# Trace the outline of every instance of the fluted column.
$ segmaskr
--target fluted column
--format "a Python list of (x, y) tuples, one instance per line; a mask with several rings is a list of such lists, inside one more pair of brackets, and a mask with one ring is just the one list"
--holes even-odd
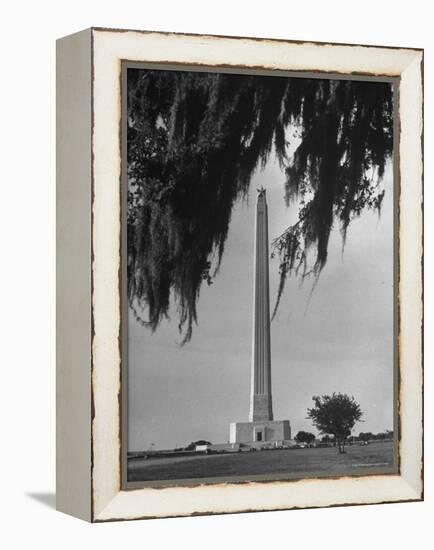
[(256, 208), (255, 235), (254, 284), (254, 308), (253, 345), (251, 379), (250, 416), (250, 421), (268, 421), (273, 420), (272, 403), (271, 376), (270, 329), (269, 282), (268, 224), (268, 215), (265, 189), (261, 188), (258, 192)]

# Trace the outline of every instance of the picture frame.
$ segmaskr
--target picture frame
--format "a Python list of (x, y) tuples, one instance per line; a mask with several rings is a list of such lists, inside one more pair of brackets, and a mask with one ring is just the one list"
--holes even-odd
[[(92, 28), (57, 41), (57, 464), (57, 509), (91, 522), (335, 506), (422, 500), (423, 496), (423, 367), (422, 344), (423, 312), (423, 152), (423, 49), (336, 44)], [(172, 67), (291, 74), (353, 79), (386, 78), (394, 82), (398, 103), (395, 173), (399, 216), (396, 248), (397, 272), (398, 412), (397, 444), (399, 452), (399, 474), (279, 480), (175, 484), (162, 487), (125, 488), (123, 425), (126, 416), (125, 375), (123, 339), (125, 331), (122, 295), (122, 200), (122, 174), (125, 142), (122, 138), (122, 66), (127, 62)]]

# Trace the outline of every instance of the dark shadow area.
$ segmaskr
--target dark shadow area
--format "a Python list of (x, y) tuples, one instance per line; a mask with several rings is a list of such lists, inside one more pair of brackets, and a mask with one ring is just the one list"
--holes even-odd
[(41, 504), (46, 506), (52, 509), (56, 509), (56, 495), (53, 491), (53, 493), (37, 493), (30, 492), (32, 493), (26, 493), (26, 496), (33, 499), (37, 501)]

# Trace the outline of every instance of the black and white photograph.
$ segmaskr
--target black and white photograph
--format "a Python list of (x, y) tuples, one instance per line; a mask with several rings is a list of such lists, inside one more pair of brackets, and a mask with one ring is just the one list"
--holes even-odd
[(397, 449), (396, 228), (396, 176), (394, 168), (395, 95), (393, 79), (226, 71), (150, 67), (127, 62), (123, 67), (124, 210), (123, 215), (124, 354), (125, 446), (127, 481), (145, 484), (290, 479), (397, 473)]
[(195, 0), (35, 2), (23, 0), (3, 5), (2, 168), (3, 334), (2, 347), (2, 548), (114, 550), (141, 547), (182, 550), (261, 549), (285, 545), (311, 550), (423, 549), (431, 546), (434, 505), (434, 368), (433, 320), (434, 234), (433, 200), (434, 36), (428, 2), (390, 3), (366, 0), (356, 7), (335, 0), (298, 2), (267, 1), (199, 3)]

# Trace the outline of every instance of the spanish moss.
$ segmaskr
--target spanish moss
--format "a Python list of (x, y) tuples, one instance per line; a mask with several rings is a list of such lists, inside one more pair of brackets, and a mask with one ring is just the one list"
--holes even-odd
[[(128, 301), (138, 320), (153, 330), (168, 316), (171, 302), (176, 304), (179, 327), (184, 344), (191, 339), (194, 325), (197, 321), (197, 304), (202, 284), (212, 284), (222, 260), (233, 207), (238, 201), (247, 199), (250, 182), (256, 169), (265, 166), (271, 154), (275, 154), (285, 175), (285, 199), (288, 205), (298, 209), (298, 221), (272, 242), (272, 254), (279, 258), (280, 283), (276, 300), (275, 313), (283, 294), (286, 280), (292, 274), (304, 277), (311, 273), (318, 275), (326, 263), (329, 238), (334, 222), (338, 222), (344, 239), (351, 220), (365, 209), (380, 209), (384, 192), (379, 185), (392, 150), (392, 85), (381, 83), (224, 74), (128, 69), (128, 248), (127, 253)], [(295, 129), (299, 136), (295, 152), (289, 156), (290, 138)], [(311, 267), (307, 262), (309, 249), (316, 257)]]

